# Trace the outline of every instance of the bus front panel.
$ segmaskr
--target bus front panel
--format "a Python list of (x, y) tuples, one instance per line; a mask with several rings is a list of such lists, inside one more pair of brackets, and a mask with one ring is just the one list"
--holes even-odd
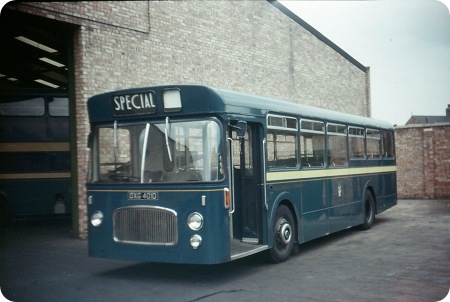
[(225, 262), (230, 260), (228, 212), (224, 207), (224, 188), (218, 188), (202, 190), (177, 188), (160, 190), (153, 188), (149, 190), (144, 189), (140, 190), (124, 188), (120, 190), (103, 190), (95, 186), (89, 186), (88, 194), (89, 204), (89, 255), (95, 257), (150, 261), (155, 262), (208, 264)]

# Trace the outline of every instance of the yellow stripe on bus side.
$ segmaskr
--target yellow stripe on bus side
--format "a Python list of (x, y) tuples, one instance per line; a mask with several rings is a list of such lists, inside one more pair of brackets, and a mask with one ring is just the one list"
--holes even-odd
[(268, 182), (273, 181), (282, 181), (298, 179), (325, 178), (339, 177), (360, 175), (369, 174), (385, 173), (396, 172), (396, 166), (384, 166), (382, 167), (361, 167), (357, 168), (327, 169), (309, 170), (295, 171), (273, 172), (268, 172), (266, 175), (266, 179)]
[(0, 174), (0, 180), (18, 180), (37, 179), (55, 179), (70, 178), (71, 175), (70, 172), (62, 172), (60, 173), (26, 173), (4, 174)]
[(70, 150), (70, 146), (69, 142), (28, 142), (24, 143), (0, 143), (0, 152), (53, 152), (68, 151)]

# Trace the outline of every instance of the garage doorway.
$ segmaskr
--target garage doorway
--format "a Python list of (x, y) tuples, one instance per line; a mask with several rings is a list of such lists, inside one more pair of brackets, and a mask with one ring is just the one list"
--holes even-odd
[(64, 217), (72, 221), (73, 236), (78, 236), (78, 216), (77, 195), (75, 113), (73, 75), (73, 44), (74, 26), (65, 23), (19, 12), (5, 5), (0, 16), (0, 92), (0, 162), (0, 200), (1, 221), (43, 217), (50, 218)]

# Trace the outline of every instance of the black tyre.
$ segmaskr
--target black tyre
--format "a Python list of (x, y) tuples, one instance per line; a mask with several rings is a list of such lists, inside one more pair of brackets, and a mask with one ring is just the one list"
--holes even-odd
[(364, 202), (364, 221), (361, 227), (362, 227), (363, 230), (367, 230), (371, 228), (375, 221), (375, 201), (373, 196), (371, 192), (367, 191), (365, 195)]
[(271, 258), (275, 263), (279, 263), (284, 261), (288, 259), (291, 253), (296, 242), (296, 236), (295, 223), (291, 212), (289, 208), (283, 205), (280, 205), (276, 212), (273, 228), (273, 247), (269, 250)]

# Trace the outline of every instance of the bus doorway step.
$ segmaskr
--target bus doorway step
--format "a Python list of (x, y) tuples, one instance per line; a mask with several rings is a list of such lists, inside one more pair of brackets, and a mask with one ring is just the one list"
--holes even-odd
[(242, 258), (268, 249), (268, 245), (256, 245), (252, 243), (245, 243), (239, 240), (235, 239), (231, 239), (230, 243), (231, 255), (231, 260), (234, 260)]

